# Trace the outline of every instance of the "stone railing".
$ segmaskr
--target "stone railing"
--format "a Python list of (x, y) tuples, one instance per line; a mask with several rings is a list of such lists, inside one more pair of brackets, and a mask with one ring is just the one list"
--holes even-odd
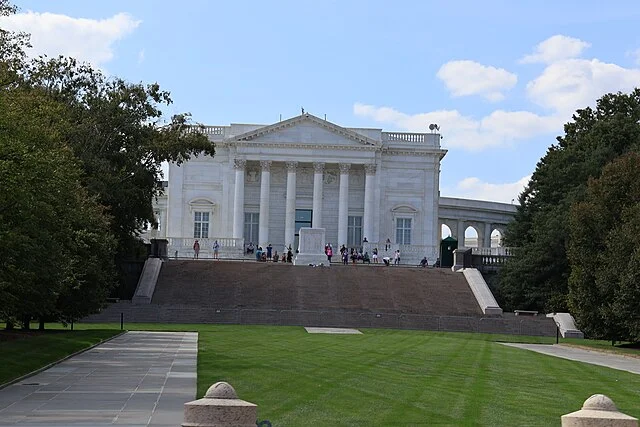
[[(220, 246), (220, 250), (231, 249), (244, 250), (244, 238), (218, 237), (213, 237), (211, 238), (204, 238), (198, 239), (200, 245), (201, 251), (212, 250), (213, 244), (216, 239)], [(192, 250), (195, 238), (172, 238), (167, 238), (170, 249), (181, 251), (184, 250)]]
[(420, 133), (414, 133), (392, 132), (382, 132), (382, 142), (399, 142), (420, 143), (424, 143), (426, 140), (426, 134)]
[(471, 248), (473, 255), (494, 256), (514, 256), (517, 248), (505, 247), (490, 247), (492, 248), (484, 247), (479, 248)]
[(190, 125), (187, 129), (187, 133), (194, 132), (200, 132), (206, 135), (211, 136), (219, 135), (220, 137), (225, 135), (225, 126), (219, 126), (197, 125)]

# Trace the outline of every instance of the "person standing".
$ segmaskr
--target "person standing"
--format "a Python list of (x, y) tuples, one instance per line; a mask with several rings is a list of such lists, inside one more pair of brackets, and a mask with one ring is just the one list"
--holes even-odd
[(272, 258), (272, 245), (269, 243), (266, 249), (266, 256), (267, 260), (271, 260)]
[(394, 260), (394, 265), (399, 265), (400, 263), (400, 253), (399, 249), (395, 251)]
[(378, 262), (378, 248), (374, 248), (372, 252), (373, 263), (377, 264)]
[(331, 263), (331, 259), (333, 254), (333, 250), (331, 244), (329, 244), (326, 251), (327, 258), (329, 263)]
[(218, 259), (220, 245), (216, 239), (213, 244), (213, 257), (214, 259)]
[(200, 245), (198, 240), (196, 239), (193, 245), (194, 255), (194, 259), (198, 259), (199, 257)]

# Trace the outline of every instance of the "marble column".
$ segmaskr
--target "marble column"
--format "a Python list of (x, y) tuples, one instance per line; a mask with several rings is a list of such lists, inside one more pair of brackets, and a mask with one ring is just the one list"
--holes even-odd
[(322, 228), (322, 210), (323, 188), (323, 173), (325, 164), (321, 162), (313, 162), (314, 170), (314, 175), (312, 215), (312, 228)]
[(491, 246), (491, 240), (492, 224), (490, 223), (484, 223), (484, 241), (482, 247), (485, 247), (490, 248)]
[(246, 160), (242, 159), (234, 159), (235, 179), (234, 205), (233, 218), (233, 238), (242, 238), (244, 231), (244, 183)]
[(265, 249), (269, 242), (269, 215), (270, 193), (270, 169), (272, 162), (270, 161), (260, 161), (261, 169), (260, 203), (259, 218), (259, 245)]
[(350, 164), (341, 164), (338, 165), (340, 170), (339, 193), (339, 201), (338, 224), (338, 240), (336, 248), (339, 248), (341, 244), (347, 246), (348, 230), (348, 203), (349, 181), (349, 176)]
[(376, 164), (368, 164), (364, 165), (366, 177), (365, 180), (364, 208), (363, 229), (363, 238), (371, 239), (373, 235), (374, 201), (374, 188), (376, 168)]
[(289, 245), (294, 246), (295, 232), (295, 221), (296, 199), (296, 170), (298, 162), (294, 161), (286, 162), (287, 172), (286, 202), (285, 221), (285, 239), (284, 244), (288, 247)]

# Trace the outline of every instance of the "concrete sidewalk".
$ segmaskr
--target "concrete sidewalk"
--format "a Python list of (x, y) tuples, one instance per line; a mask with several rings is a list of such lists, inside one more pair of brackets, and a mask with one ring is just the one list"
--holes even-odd
[(145, 332), (129, 332), (0, 391), (0, 426), (41, 426), (56, 427), (69, 426), (82, 427), (112, 425), (137, 427), (146, 426), (177, 426), (183, 422), (183, 404), (196, 398), (197, 333)]
[(583, 362), (625, 371), (640, 375), (640, 359), (610, 353), (588, 350), (560, 345), (534, 344), (500, 343), (504, 345), (533, 351), (544, 354), (570, 360)]

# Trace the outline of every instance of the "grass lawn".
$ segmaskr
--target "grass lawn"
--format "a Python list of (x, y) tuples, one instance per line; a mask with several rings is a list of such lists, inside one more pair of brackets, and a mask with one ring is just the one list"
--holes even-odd
[[(534, 425), (538, 426), (559, 425), (561, 415), (577, 410), (590, 394), (603, 393), (612, 398), (620, 410), (639, 418), (640, 376), (616, 370), (561, 359), (504, 346), (495, 341), (555, 343), (555, 338), (365, 329), (363, 335), (339, 335), (307, 334), (301, 327), (155, 324), (127, 324), (125, 328), (145, 330), (186, 330), (199, 332), (198, 379), (198, 397), (202, 396), (210, 385), (218, 381), (227, 381), (233, 385), (241, 398), (257, 404), (260, 420), (269, 419), (274, 426), (465, 425)], [(119, 324), (77, 324), (75, 328), (84, 329), (88, 333), (103, 333), (103, 328), (119, 329)], [(610, 344), (579, 340), (575, 343), (612, 348)]]
[(68, 355), (100, 342), (115, 335), (121, 331), (113, 329), (93, 329), (95, 330), (71, 331), (46, 331), (42, 333), (32, 331), (29, 335), (19, 336), (21, 332), (12, 333), (10, 338), (8, 332), (0, 331), (0, 385), (24, 375), (56, 361)]
[[(640, 376), (616, 370), (561, 359), (503, 346), (495, 341), (555, 343), (555, 338), (364, 329), (364, 335), (339, 335), (307, 334), (301, 327), (268, 327), (264, 326), (127, 324), (130, 329), (199, 331), (198, 396), (202, 396), (210, 385), (218, 381), (227, 381), (233, 385), (241, 398), (257, 404), (260, 420), (269, 419), (274, 426), (409, 425), (540, 425), (559, 425), (561, 415), (577, 410), (590, 394), (603, 393), (612, 398), (620, 410), (636, 417), (640, 416), (637, 403), (640, 399)], [(106, 325), (76, 325), (81, 328), (104, 327)], [(591, 343), (605, 348), (605, 343)]]

